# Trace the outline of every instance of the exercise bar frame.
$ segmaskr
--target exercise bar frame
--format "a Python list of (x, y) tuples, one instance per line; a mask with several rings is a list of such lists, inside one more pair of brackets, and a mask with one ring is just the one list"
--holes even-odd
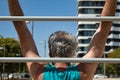
[[(115, 16), (111, 16), (97, 17), (84, 17), (68, 16), (0, 16), (0, 21), (120, 21), (120, 17)], [(102, 58), (22, 58), (18, 57), (20, 58), (16, 57), (0, 57), (0, 62), (18, 62), (16, 63), (21, 62), (74, 62), (89, 63), (120, 63), (120, 59), (118, 58), (104, 58), (106, 59)]]
[(23, 62), (21, 63), (28, 62), (74, 62), (87, 63), (120, 63), (120, 58), (104, 58), (106, 59), (102, 58), (34, 58), (30, 57), (32, 58), (17, 57), (0, 57), (0, 62), (8, 62), (15, 63), (15, 62), (19, 63)]
[(120, 21), (120, 17), (118, 16), (106, 16), (102, 17), (104, 16), (100, 17), (85, 17), (71, 16), (0, 16), (0, 21), (91, 21), (89, 22), (94, 21)]

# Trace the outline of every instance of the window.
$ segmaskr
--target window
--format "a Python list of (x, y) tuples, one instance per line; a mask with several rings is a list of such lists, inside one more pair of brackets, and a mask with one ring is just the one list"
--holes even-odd
[(110, 33), (115, 34), (117, 34), (115, 35), (120, 34), (120, 32), (118, 31), (112, 31), (108, 34), (112, 34)]
[(93, 35), (95, 31), (79, 31), (78, 37), (79, 36), (92, 36)]
[(98, 25), (99, 24), (79, 24), (78, 29), (97, 29)]
[(80, 47), (79, 46), (78, 51), (87, 51), (88, 47)]
[(79, 6), (104, 6), (105, 1), (80, 1), (79, 4)]
[(90, 38), (88, 39), (83, 39), (79, 41), (80, 43), (87, 44), (89, 43), (91, 39)]
[(110, 46), (106, 46), (105, 49), (105, 51), (108, 51), (112, 48)]
[(120, 27), (120, 24), (113, 23), (113, 26), (116, 27)]
[(79, 9), (79, 13), (82, 14), (100, 14), (102, 10), (103, 9), (96, 9), (88, 8), (90, 9), (86, 8), (81, 8), (83, 9)]

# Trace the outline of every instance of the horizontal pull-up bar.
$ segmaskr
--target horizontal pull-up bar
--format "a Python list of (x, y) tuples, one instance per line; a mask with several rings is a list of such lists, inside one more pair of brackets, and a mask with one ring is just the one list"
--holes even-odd
[(33, 57), (29, 58), (17, 57), (0, 57), (0, 62), (18, 62), (16, 63), (21, 62), (75, 62), (88, 63), (120, 63), (120, 58), (31, 58)]
[(120, 17), (118, 16), (111, 16), (97, 17), (85, 17), (71, 16), (0, 16), (0, 21), (120, 21)]

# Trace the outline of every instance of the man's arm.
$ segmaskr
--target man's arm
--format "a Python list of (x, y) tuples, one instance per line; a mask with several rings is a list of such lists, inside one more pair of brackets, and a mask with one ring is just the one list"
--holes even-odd
[[(33, 39), (31, 34), (26, 26), (26, 25), (25, 21), (13, 21), (13, 23), (18, 34), (20, 42), (21, 49), (22, 51), (22, 55), (25, 57), (39, 57), (38, 52)], [(19, 3), (18, 0), (8, 0), (9, 8), (11, 17), (12, 16), (24, 16), (24, 15), (21, 8)], [(29, 71), (33, 77), (34, 77), (35, 80), (38, 80), (36, 79), (35, 78), (37, 78), (38, 74), (38, 72), (40, 68), (42, 65), (41, 65), (37, 63), (27, 62), (27, 66)]]
[[(112, 22), (113, 21), (109, 22), (111, 21), (107, 22), (109, 21), (101, 21), (98, 28), (93, 36), (93, 38), (92, 38), (87, 54), (82, 58), (97, 58), (102, 57), (105, 47), (105, 45), (107, 38), (108, 35), (110, 30), (111, 30)], [(101, 16), (114, 16), (116, 11), (117, 0), (106, 0), (103, 10), (101, 14)], [(96, 62), (96, 64), (92, 64), (93, 63), (89, 64), (79, 64), (83, 67), (80, 67), (84, 70), (82, 72), (86, 73), (87, 75), (85, 78), (85, 80), (92, 80), (94, 74), (98, 65)]]
[[(88, 51), (89, 54), (88, 57), (91, 53), (91, 57), (97, 57), (95, 58), (99, 57), (98, 58), (102, 56), (105, 48), (105, 45), (107, 38), (112, 26), (112, 20), (111, 22), (109, 21), (101, 21), (98, 28), (93, 36), (93, 37), (90, 44)], [(114, 16), (116, 11), (117, 0), (106, 0), (106, 1), (105, 5), (101, 14), (101, 16)]]
[[(38, 56), (38, 54), (36, 53), (38, 53), (34, 42), (30, 32), (29, 31), (26, 25), (25, 21), (13, 21), (13, 23), (18, 34), (19, 38), (22, 51), (23, 55), (23, 56), (27, 57), (31, 57)], [(18, 0), (9, 0), (9, 4), (10, 14), (12, 16), (24, 16), (24, 15), (20, 6), (18, 2)], [(35, 53), (37, 54), (33, 54), (33, 52)]]

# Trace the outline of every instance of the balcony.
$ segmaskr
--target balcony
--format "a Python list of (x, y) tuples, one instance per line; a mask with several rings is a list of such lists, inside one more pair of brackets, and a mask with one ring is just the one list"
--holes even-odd
[(111, 38), (118, 39), (119, 39), (120, 35), (116, 35), (111, 33), (108, 37), (109, 38), (110, 38), (113, 39)]
[(112, 41), (109, 43), (105, 45), (108, 46), (120, 46), (120, 43), (118, 42), (112, 42)]

